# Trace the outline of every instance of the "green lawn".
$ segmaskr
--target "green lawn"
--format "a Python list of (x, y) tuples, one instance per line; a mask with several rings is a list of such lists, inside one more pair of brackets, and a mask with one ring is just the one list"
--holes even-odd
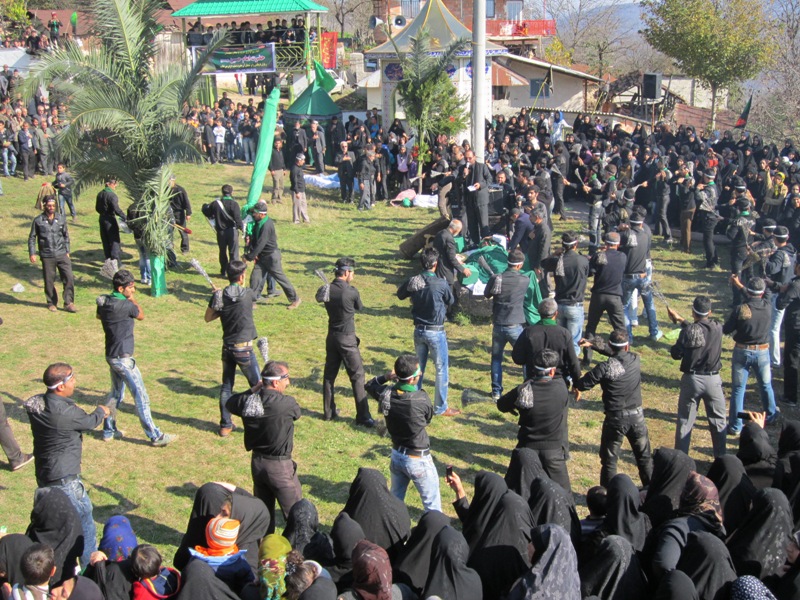
[[(200, 206), (217, 196), (221, 185), (231, 183), (239, 200), (245, 196), (251, 170), (242, 166), (181, 165), (176, 168), (179, 182), (187, 188), (194, 207), (192, 251), (168, 277), (169, 297), (153, 299), (143, 287), (138, 296), (148, 318), (136, 326), (137, 358), (150, 395), (154, 420), (163, 430), (181, 435), (177, 443), (160, 450), (148, 446), (127, 395), (118, 419), (126, 439), (103, 444), (98, 431), (85, 436), (83, 472), (100, 526), (112, 514), (126, 513), (141, 541), (156, 544), (170, 557), (186, 525), (195, 488), (206, 481), (226, 481), (251, 489), (249, 456), (244, 450), (240, 428), (225, 440), (217, 437), (221, 325), (202, 321), (210, 290), (203, 279), (188, 268), (188, 257), (197, 257), (211, 274), (218, 271), (214, 235), (200, 213)], [(406, 210), (380, 206), (366, 214), (335, 202), (337, 193), (310, 191), (310, 225), (292, 226), (289, 202), (273, 208), (285, 269), (304, 301), (298, 311), (287, 311), (285, 297), (255, 308), (258, 333), (269, 337), (272, 358), (288, 361), (293, 375), (291, 389), (305, 413), (296, 426), (295, 455), (305, 495), (318, 506), (322, 523), (329, 527), (345, 500), (350, 482), (361, 465), (375, 467), (388, 475), (390, 438), (353, 425), (354, 411), (346, 374), (342, 370), (337, 391), (344, 418), (328, 424), (321, 419), (321, 384), (326, 328), (325, 310), (312, 299), (320, 282), (312, 274), (317, 267), (330, 272), (337, 257), (350, 254), (359, 262), (355, 281), (366, 307), (356, 321), (368, 378), (388, 370), (398, 353), (413, 351), (409, 305), (396, 299), (395, 288), (417, 268), (417, 263), (400, 258), (396, 248), (407, 235), (435, 218), (436, 210)], [(41, 374), (49, 362), (67, 361), (77, 369), (77, 401), (88, 410), (103, 399), (111, 384), (103, 354), (102, 328), (94, 316), (95, 296), (108, 291), (109, 282), (98, 275), (102, 254), (92, 192), (78, 199), (79, 223), (71, 228), (78, 315), (46, 311), (39, 267), (28, 264), (26, 241), (41, 177), (29, 181), (2, 179), (5, 194), (0, 200), (0, 315), (6, 322), (0, 329), (0, 384), (13, 429), (25, 451), (33, 447), (22, 400), (42, 391)], [(435, 419), (429, 430), (440, 475), (450, 463), (470, 482), (481, 468), (503, 473), (516, 437), (516, 421), (486, 403), (470, 405), (460, 417)], [(635, 349), (642, 354), (645, 406), (653, 447), (672, 445), (679, 373), (664, 343), (641, 342)], [(690, 259), (657, 243), (653, 253), (657, 280), (673, 306), (688, 316), (690, 299), (699, 292), (720, 296), (713, 309), (726, 313), (729, 297), (724, 273), (695, 270), (699, 256)], [(451, 404), (457, 406), (465, 388), (489, 392), (489, 323), (447, 325), (451, 359)], [(569, 466), (575, 492), (583, 492), (598, 481), (600, 427), (603, 417), (597, 389), (570, 410), (571, 459)], [(20, 472), (0, 471), (1, 524), (10, 532), (25, 531), (36, 485), (32, 466)], [(712, 451), (703, 420), (695, 433), (693, 455), (706, 468)], [(138, 277), (133, 239), (123, 235), (124, 262)], [(631, 453), (625, 449), (620, 468), (638, 480)], [(421, 506), (415, 489), (406, 497), (415, 520)], [(452, 493), (441, 481), (445, 509), (453, 518)], [(725, 342), (724, 379), (729, 380), (730, 339)], [(520, 369), (507, 368), (507, 385), (520, 381)], [(556, 222), (559, 232), (583, 224)], [(9, 291), (16, 281), (26, 286), (20, 295)], [(235, 389), (243, 390), (247, 382), (240, 376)], [(658, 305), (660, 319), (667, 318), (663, 305)], [(646, 337), (646, 326), (635, 332)]]

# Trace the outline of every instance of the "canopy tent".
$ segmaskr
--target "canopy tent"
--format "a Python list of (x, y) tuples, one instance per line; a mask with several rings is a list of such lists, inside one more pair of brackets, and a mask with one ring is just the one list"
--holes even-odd
[[(293, 127), (296, 121), (310, 121), (315, 120), (319, 122), (319, 129), (324, 132), (331, 121), (332, 117), (336, 116), (342, 122), (342, 109), (334, 103), (328, 92), (316, 82), (305, 89), (303, 93), (284, 111), (283, 116), (284, 126), (288, 132)], [(332, 164), (336, 149), (326, 146), (326, 162)]]
[(199, 0), (173, 13), (172, 17), (184, 18), (235, 17), (250, 15), (283, 14), (294, 13), (323, 13), (328, 12), (327, 8), (316, 3), (311, 0)]
[[(365, 52), (366, 57), (388, 58), (397, 57), (395, 46), (403, 53), (411, 51), (411, 38), (415, 38), (423, 28), (427, 28), (431, 36), (431, 47), (432, 53), (445, 48), (452, 42), (461, 38), (472, 39), (472, 32), (455, 17), (444, 4), (443, 0), (428, 0), (417, 15), (401, 32), (394, 36), (394, 44), (391, 39), (372, 49)], [(508, 52), (506, 48), (487, 41), (486, 46), (486, 55), (504, 54)], [(472, 51), (471, 46), (459, 54), (459, 56), (471, 56)]]

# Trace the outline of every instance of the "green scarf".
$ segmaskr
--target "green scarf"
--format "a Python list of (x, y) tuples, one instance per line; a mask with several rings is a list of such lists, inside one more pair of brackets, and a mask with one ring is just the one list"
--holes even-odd
[(540, 322), (544, 325), (557, 325), (557, 321), (554, 319), (543, 318)]
[(121, 300), (126, 300), (127, 298), (121, 293), (114, 291), (111, 295), (111, 297), (114, 297)]
[(407, 392), (412, 392), (417, 391), (417, 386), (413, 384), (405, 383), (400, 383), (402, 384), (398, 384), (393, 388), (396, 390)]

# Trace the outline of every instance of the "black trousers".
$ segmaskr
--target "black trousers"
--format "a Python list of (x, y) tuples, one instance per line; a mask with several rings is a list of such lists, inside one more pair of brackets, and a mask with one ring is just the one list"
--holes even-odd
[[(186, 215), (185, 211), (179, 210), (174, 211), (175, 223), (182, 227), (186, 227), (187, 221)], [(184, 231), (178, 230), (180, 234), (181, 238), (181, 244), (180, 248), (183, 253), (188, 252), (190, 248), (189, 245), (189, 235)]]
[(15, 438), (8, 422), (5, 410), (2, 402), (0, 402), (0, 444), (12, 468), (22, 462), (23, 454)]
[(105, 259), (110, 259), (119, 261), (121, 252), (120, 243), (119, 226), (115, 217), (111, 216), (101, 215), (99, 220), (101, 241), (102, 242)]
[(239, 260), (239, 241), (238, 230), (235, 228), (230, 228), (221, 231), (217, 231), (217, 241), (219, 249), (219, 261), (222, 275), (226, 276), (226, 270), (230, 261)]
[(472, 244), (478, 244), (489, 232), (488, 223), (489, 225), (488, 212), (489, 207), (488, 203), (478, 199), (468, 197), (466, 201), (466, 207), (468, 215), (469, 235)]
[(624, 313), (621, 297), (616, 295), (600, 293), (592, 293), (589, 306), (586, 326), (585, 331), (594, 335), (603, 313), (607, 313), (611, 326), (613, 330), (621, 329), (625, 330)]
[(564, 215), (565, 208), (564, 203), (564, 189), (565, 187), (562, 181), (559, 178), (558, 182), (554, 183), (553, 186), (554, 205), (553, 214)]
[(548, 476), (555, 482), (559, 484), (567, 493), (571, 495), (571, 484), (566, 462), (569, 458), (568, 443), (564, 442), (561, 448), (543, 449), (531, 448), (537, 453), (541, 463)]
[(703, 218), (702, 230), (703, 234), (703, 242), (706, 260), (706, 266), (709, 267), (719, 264), (719, 259), (716, 250), (714, 240), (714, 230), (717, 224), (718, 220), (713, 213), (706, 211), (701, 211)]
[(313, 156), (315, 172), (318, 174), (324, 174), (325, 170), (324, 157), (324, 152), (315, 148), (311, 150)]
[(352, 202), (353, 198), (353, 193), (354, 181), (353, 177), (343, 176), (345, 177), (340, 177), (340, 187), (341, 197), (344, 202)]
[(271, 276), (275, 281), (281, 287), (290, 303), (296, 301), (298, 296), (295, 289), (282, 269), (281, 256), (280, 251), (276, 251), (266, 257), (259, 256), (257, 260), (254, 264), (250, 279), (250, 288), (256, 292), (257, 297), (259, 297), (263, 288), (266, 277)]
[(26, 181), (34, 176), (35, 172), (36, 161), (36, 157), (33, 151), (21, 150), (20, 155), (22, 166), (23, 174)]
[(264, 502), (270, 515), (270, 524), (265, 534), (274, 533), (276, 528), (275, 511), (275, 501), (279, 502), (285, 521), (293, 505), (302, 498), (302, 488), (296, 473), (297, 467), (296, 463), (290, 458), (279, 460), (272, 457), (266, 457), (253, 452), (251, 460), (251, 470), (254, 487), (254, 495)]
[(365, 375), (362, 358), (358, 347), (360, 342), (356, 334), (329, 333), (326, 339), (326, 357), (323, 376), (323, 413), (326, 420), (331, 419), (334, 415), (336, 407), (334, 388), (336, 378), (343, 364), (350, 380), (356, 407), (356, 422), (364, 422), (371, 418), (367, 395), (365, 389)]
[(603, 424), (599, 454), (601, 462), (600, 485), (607, 487), (611, 479), (617, 472), (618, 453), (624, 438), (628, 439), (635, 457), (642, 486), (648, 486), (652, 475), (653, 467), (649, 437), (642, 409), (640, 408), (631, 414), (626, 411), (613, 411), (607, 412)]
[(784, 328), (785, 341), (784, 352), (784, 382), (783, 397), (790, 402), (797, 402), (800, 397), (800, 362), (800, 333), (792, 328), (785, 320), (786, 324)]
[(63, 298), (64, 306), (74, 303), (74, 281), (70, 258), (65, 254), (58, 257), (46, 258), (41, 258), (46, 299), (49, 306), (57, 306), (58, 302), (58, 294), (55, 284), (57, 273), (63, 285)]

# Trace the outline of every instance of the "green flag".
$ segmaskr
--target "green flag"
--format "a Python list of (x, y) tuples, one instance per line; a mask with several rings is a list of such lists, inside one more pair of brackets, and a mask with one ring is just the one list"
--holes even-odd
[(71, 24), (73, 28), (77, 28), (78, 18), (78, 14), (77, 12), (73, 12), (70, 19)]
[(316, 78), (314, 83), (328, 92), (332, 90), (336, 87), (336, 83), (332, 76), (329, 74), (321, 63), (315, 60), (314, 62)]
[(734, 126), (734, 128), (740, 128), (744, 129), (746, 127), (752, 103), (753, 96), (751, 95), (741, 115)]
[(246, 204), (242, 207), (242, 216), (245, 217), (249, 211), (259, 200), (263, 191), (263, 187), (271, 158), (277, 117), (277, 112), (280, 96), (280, 86), (275, 86), (266, 101), (264, 116), (262, 122), (254, 165)]

